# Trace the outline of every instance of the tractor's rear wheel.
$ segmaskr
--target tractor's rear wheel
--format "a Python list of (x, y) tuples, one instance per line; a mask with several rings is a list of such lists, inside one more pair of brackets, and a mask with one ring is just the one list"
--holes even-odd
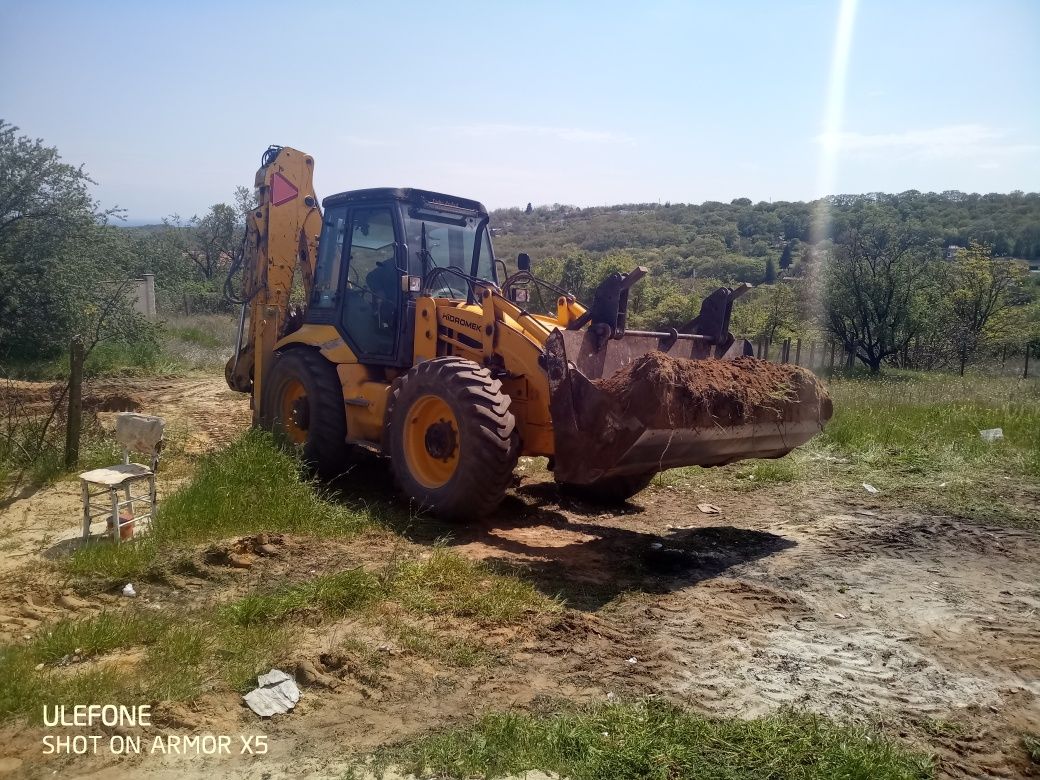
[(335, 367), (314, 350), (306, 348), (294, 348), (277, 355), (261, 387), (262, 394), (260, 422), (263, 428), (272, 431), (278, 440), (299, 450), (305, 463), (322, 479), (331, 479), (342, 474), (347, 463), (346, 424), (342, 390)]
[(590, 502), (604, 505), (621, 504), (647, 487), (653, 479), (657, 472), (640, 474), (615, 476), (601, 479), (589, 484), (580, 485), (558, 481), (561, 491), (573, 496)]
[(488, 370), (471, 361), (455, 357), (443, 357), (421, 363), (393, 382), (387, 417), (385, 439), (396, 481), (401, 490), (423, 508), (441, 517), (462, 521), (474, 520), (491, 513), (501, 501), (510, 483), (519, 452), (518, 437), (509, 397)]

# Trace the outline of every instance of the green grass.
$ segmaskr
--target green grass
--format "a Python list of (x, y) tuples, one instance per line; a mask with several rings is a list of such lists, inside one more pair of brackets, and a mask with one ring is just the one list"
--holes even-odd
[(515, 576), (496, 573), (484, 563), (470, 561), (439, 547), (433, 549), (425, 560), (406, 561), (393, 566), (386, 577), (389, 597), (415, 613), (427, 615), (447, 615), (489, 622), (515, 622), (528, 612), (554, 611), (561, 608), (557, 602), (541, 594), (528, 582)]
[(283, 587), (269, 592), (253, 593), (226, 607), (226, 614), (231, 621), (240, 625), (251, 625), (281, 621), (293, 614), (306, 610), (315, 610), (329, 616), (336, 617), (365, 608), (375, 602), (382, 594), (381, 582), (375, 575), (361, 568), (355, 568), (332, 574), (320, 576), (302, 583)]
[[(747, 492), (786, 484), (833, 488), (865, 495), (863, 481), (879, 488), (883, 499), (986, 522), (1035, 526), (1037, 521), (1029, 499), (1015, 495), (1016, 489), (1040, 496), (1040, 381), (973, 376), (963, 378), (944, 375), (898, 372), (878, 377), (833, 378), (828, 387), (834, 401), (834, 416), (822, 434), (783, 458), (774, 460), (750, 460), (715, 469), (685, 468), (661, 473), (654, 482), (658, 487), (691, 488), (717, 494), (730, 491)], [(980, 429), (1002, 427), (1005, 439), (991, 444), (981, 440)]]
[[(294, 627), (305, 614), (335, 619), (347, 614), (373, 613), (388, 602), (423, 615), (450, 615), (489, 624), (515, 622), (534, 611), (555, 610), (559, 605), (517, 578), (494, 573), (484, 566), (438, 548), (425, 560), (394, 562), (378, 573), (354, 568), (250, 594), (221, 608), (170, 613), (131, 608), (117, 612), (104, 612), (88, 619), (68, 620), (44, 627), (27, 643), (0, 648), (0, 718), (25, 715), (36, 719), (41, 704), (62, 702), (184, 700), (221, 686), (241, 691), (253, 685), (255, 677), (287, 652)], [(396, 622), (395, 635), (404, 648), (459, 668), (492, 664), (493, 653), (476, 641), (440, 635)], [(130, 545), (89, 547), (93, 566), (85, 570), (126, 571), (133, 566), (119, 555), (136, 555), (148, 544), (144, 540)], [(130, 665), (112, 665), (112, 652), (139, 651)], [(115, 557), (101, 560), (98, 550)], [(70, 666), (62, 665), (75, 655), (78, 659)]]
[(75, 656), (84, 661), (116, 651), (156, 642), (174, 623), (168, 618), (151, 615), (114, 614), (106, 612), (89, 619), (67, 620), (48, 627), (27, 644), (0, 648), (0, 717), (22, 714), (38, 719), (43, 704), (71, 701), (86, 703), (102, 701), (108, 695), (114, 696), (116, 701), (138, 694), (135, 676), (110, 666), (76, 665), (64, 668), (54, 666), (58, 661)]
[(99, 343), (88, 357), (84, 365), (84, 370), (87, 376), (133, 376), (156, 375), (175, 373), (178, 366), (165, 354), (160, 342), (127, 343), (123, 342)]
[[(446, 615), (489, 623), (513, 623), (528, 613), (559, 610), (558, 602), (541, 595), (533, 586), (517, 577), (495, 573), (483, 564), (465, 559), (442, 548), (437, 548), (425, 559), (392, 562), (377, 574), (359, 567), (319, 576), (300, 582), (252, 593), (224, 607), (221, 613), (231, 622), (243, 626), (280, 623), (300, 613), (309, 612), (335, 618), (350, 613), (362, 612), (387, 602), (399, 604), (409, 611), (423, 615)], [(410, 638), (419, 642), (418, 634)]]
[(441, 635), (420, 626), (399, 624), (395, 632), (396, 641), (404, 649), (424, 657), (442, 662), (450, 666), (461, 668), (471, 668), (479, 666), (492, 666), (496, 660), (496, 655), (485, 645), (477, 641)]
[[(866, 463), (882, 462), (908, 473), (936, 473), (976, 466), (998, 466), (1007, 473), (1040, 478), (1040, 381), (991, 378), (972, 376), (963, 378), (940, 375), (913, 374), (878, 380), (834, 380), (830, 385), (837, 411), (822, 440), (847, 451)], [(978, 430), (1002, 427), (1005, 440), (991, 444), (982, 441)]]
[(1040, 737), (1032, 735), (1024, 735), (1022, 738), (1022, 743), (1025, 750), (1031, 761), (1035, 764), (1040, 765)]
[[(88, 356), (83, 367), (87, 377), (105, 376), (140, 376), (175, 373), (179, 367), (166, 353), (159, 339), (146, 338), (135, 342), (114, 341), (98, 343)], [(69, 372), (69, 352), (62, 352), (49, 357), (26, 361), (18, 360), (6, 362), (4, 368), (13, 379), (36, 381), (58, 381), (67, 379)], [(156, 336), (160, 335), (161, 331), (156, 330)]]
[(67, 620), (57, 624), (38, 635), (32, 644), (32, 656), (36, 662), (52, 663), (67, 655), (77, 654), (83, 659), (139, 644), (149, 644), (163, 634), (170, 625), (169, 620), (156, 614), (104, 612), (91, 619)]
[(170, 338), (175, 339), (202, 347), (219, 347), (226, 346), (221, 339), (208, 330), (201, 327), (191, 325), (185, 326), (170, 326), (167, 331)]
[[(161, 613), (133, 611), (105, 612), (88, 619), (67, 620), (48, 626), (27, 643), (0, 647), (0, 720), (21, 716), (38, 723), (43, 704), (73, 703), (144, 703), (160, 700), (189, 700), (210, 689), (225, 686), (241, 692), (254, 685), (256, 675), (269, 669), (288, 649), (288, 632), (284, 626), (242, 627), (213, 612)], [(129, 654), (119, 658), (111, 655), (119, 650)]]
[(175, 555), (178, 548), (237, 535), (267, 532), (282, 532), (323, 537), (348, 537), (357, 533), (372, 521), (363, 510), (350, 509), (333, 500), (304, 475), (296, 459), (276, 446), (269, 434), (254, 429), (224, 449), (203, 458), (190, 482), (160, 502), (154, 529), (151, 534), (129, 544), (111, 545), (103, 540), (79, 549), (65, 561), (65, 568), (72, 574), (109, 579), (123, 579), (147, 573), (161, 564), (163, 554)]
[(571, 780), (691, 780), (703, 778), (723, 778), (730, 780), (841, 778), (848, 780), (898, 780), (933, 777), (933, 767), (928, 757), (905, 749), (873, 731), (834, 724), (818, 717), (788, 713), (755, 720), (705, 718), (667, 705), (652, 702), (593, 706), (582, 709), (568, 709), (541, 716), (517, 713), (487, 715), (469, 727), (434, 733), (379, 758), (421, 776), (466, 777), (498, 777), (533, 770), (551, 771)]
[(166, 321), (163, 348), (165, 356), (182, 370), (195, 371), (203, 370), (207, 371), (220, 370), (231, 356), (237, 333), (237, 320), (231, 315), (197, 315), (189, 317), (179, 316), (170, 318)]
[[(148, 326), (145, 337), (133, 342), (113, 341), (99, 343), (92, 351), (84, 365), (87, 376), (139, 376), (175, 374), (187, 371), (204, 371), (221, 370), (231, 355), (237, 332), (237, 320), (233, 315), (215, 315), (175, 316)], [(68, 376), (69, 356), (66, 351), (49, 357), (26, 360), (6, 360), (3, 368), (11, 378), (27, 380), (62, 380)]]
[[(192, 698), (207, 690), (224, 687), (242, 691), (254, 683), (254, 678), (287, 652), (293, 629), (306, 614), (333, 619), (349, 613), (374, 613), (382, 604), (424, 615), (448, 615), (485, 623), (515, 622), (532, 612), (559, 609), (558, 603), (539, 594), (530, 584), (437, 547), (421, 559), (392, 560), (378, 571), (353, 568), (255, 592), (223, 607), (170, 614), (128, 610), (47, 626), (29, 643), (0, 648), (0, 717), (25, 716), (37, 718), (40, 703), (108, 701), (132, 702)], [(192, 480), (162, 503), (153, 533), (119, 546), (101, 541), (79, 549), (64, 561), (69, 574), (120, 582), (147, 574), (160, 574), (200, 543), (246, 533), (287, 532), (320, 537), (352, 536), (372, 521), (369, 515), (332, 500), (302, 475), (296, 459), (276, 447), (268, 435), (252, 431), (223, 451), (204, 458)], [(490, 655), (482, 645), (462, 639), (443, 639), (417, 629), (400, 632), (401, 645), (459, 667), (490, 663)], [(118, 650), (134, 650), (134, 660), (127, 665), (108, 656)], [(73, 654), (80, 660), (67, 667), (55, 664)]]
[(314, 482), (304, 476), (299, 463), (293, 456), (277, 447), (269, 434), (253, 429), (226, 448), (203, 459), (190, 483), (167, 498), (161, 507), (155, 533), (157, 541), (173, 543), (207, 541), (244, 533), (281, 532), (327, 537), (352, 536), (368, 524), (369, 516), (346, 508), (321, 492)]
[(221, 620), (214, 627), (219, 641), (214, 651), (215, 673), (223, 684), (240, 693), (256, 686), (256, 675), (269, 671), (274, 662), (288, 653), (292, 645), (291, 626), (270, 624), (244, 627)]
[(95, 578), (116, 581), (130, 580), (145, 574), (156, 573), (160, 567), (160, 549), (151, 536), (142, 536), (116, 546), (106, 539), (93, 542), (77, 549), (68, 557), (62, 560), (62, 566), (67, 573), (80, 577)]
[(46, 416), (11, 419), (0, 433), (0, 486), (10, 487), (9, 481), (19, 478), (21, 484), (36, 486), (48, 484), (65, 475), (119, 462), (122, 457), (122, 451), (109, 432), (105, 431), (94, 417), (87, 416), (81, 431), (78, 463), (71, 469), (64, 464), (65, 427), (60, 415), (45, 428)]

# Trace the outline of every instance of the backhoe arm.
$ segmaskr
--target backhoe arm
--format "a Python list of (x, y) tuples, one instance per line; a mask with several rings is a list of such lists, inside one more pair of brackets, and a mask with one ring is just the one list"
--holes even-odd
[(275, 344), (290, 328), (290, 300), (295, 272), (300, 269), (306, 300), (310, 299), (322, 216), (313, 187), (313, 158), (293, 148), (272, 146), (265, 153), (255, 180), (258, 205), (248, 214), (242, 268), (242, 306), (236, 350), (226, 366), (226, 380), (232, 389), (253, 394), (254, 418), (258, 412), (263, 377), (270, 362)]

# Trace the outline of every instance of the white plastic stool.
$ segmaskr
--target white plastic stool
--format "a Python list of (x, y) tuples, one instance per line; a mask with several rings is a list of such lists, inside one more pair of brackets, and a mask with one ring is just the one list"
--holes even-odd
[[(121, 540), (123, 527), (152, 520), (156, 503), (155, 479), (163, 437), (164, 422), (162, 418), (132, 413), (122, 413), (116, 416), (116, 440), (123, 447), (124, 463), (80, 473), (83, 507), (83, 539), (89, 539), (91, 525), (94, 520), (104, 518), (109, 522), (109, 532), (118, 544)], [(150, 466), (129, 461), (131, 452), (151, 455)], [(132, 494), (132, 485), (146, 480), (148, 484), (148, 494)], [(148, 511), (135, 517), (134, 503), (147, 505)], [(91, 500), (108, 494), (109, 499), (106, 504), (93, 504)], [(130, 517), (123, 522), (120, 517), (120, 509), (130, 507)], [(102, 489), (92, 493), (91, 488), (96, 486)], [(120, 501), (120, 490), (126, 498)]]

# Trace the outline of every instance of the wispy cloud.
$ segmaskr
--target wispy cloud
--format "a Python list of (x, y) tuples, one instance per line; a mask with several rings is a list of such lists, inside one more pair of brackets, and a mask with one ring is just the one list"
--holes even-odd
[(473, 137), (486, 138), (506, 136), (529, 136), (555, 139), (561, 141), (581, 143), (631, 143), (632, 139), (626, 135), (600, 130), (592, 130), (583, 128), (495, 123), (479, 123), (440, 128), (446, 131)]
[(1016, 142), (1009, 131), (981, 124), (960, 124), (898, 132), (882, 133), (837, 132), (820, 134), (815, 138), (816, 142), (837, 152), (865, 156), (881, 155), (898, 158), (923, 160), (956, 159), (1003, 158), (1033, 153), (1040, 149), (1040, 145)]

